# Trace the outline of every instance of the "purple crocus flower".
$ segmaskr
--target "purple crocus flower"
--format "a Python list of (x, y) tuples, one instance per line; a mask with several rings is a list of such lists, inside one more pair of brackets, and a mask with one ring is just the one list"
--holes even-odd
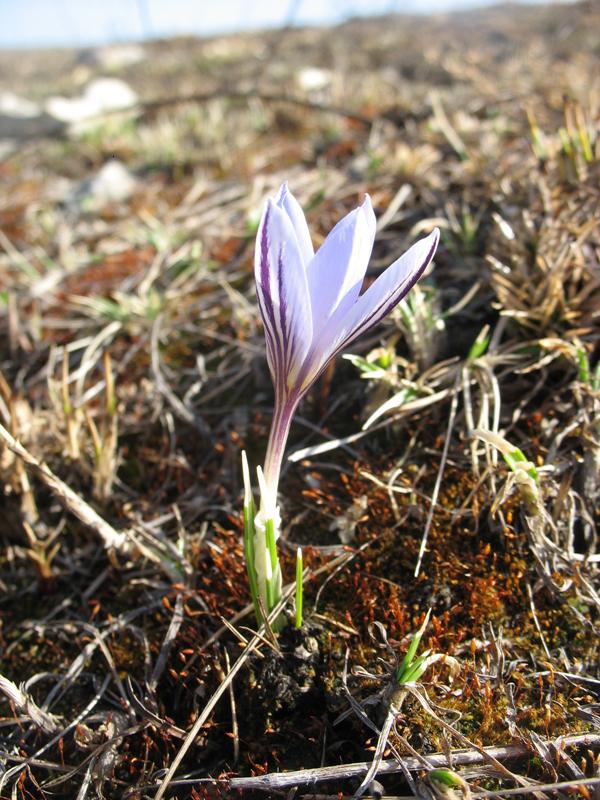
[(414, 245), (382, 273), (364, 293), (360, 293), (372, 249), (376, 228), (374, 212), (368, 194), (360, 206), (345, 216), (331, 231), (315, 254), (302, 208), (284, 183), (275, 199), (269, 199), (261, 219), (256, 240), (255, 273), (258, 300), (265, 331), (268, 362), (275, 389), (275, 408), (264, 467), (265, 483), (270, 495), (275, 499), (284, 450), (292, 418), (298, 403), (332, 358), (357, 337), (381, 321), (415, 284), (433, 258), (440, 237), (437, 229)]

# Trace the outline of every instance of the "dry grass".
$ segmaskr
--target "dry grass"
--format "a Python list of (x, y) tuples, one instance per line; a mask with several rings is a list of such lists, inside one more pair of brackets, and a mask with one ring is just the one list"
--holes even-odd
[[(516, 789), (540, 797), (597, 792), (600, 676), (598, 672), (600, 452), (600, 304), (598, 8), (583, 2), (566, 8), (496, 9), (446, 18), (362, 20), (329, 31), (307, 30), (148, 44), (148, 60), (121, 72), (145, 101), (135, 113), (101, 118), (83, 134), (17, 142), (0, 163), (0, 473), (4, 510), (0, 538), (0, 797), (132, 798), (237, 796), (259, 790), (277, 797), (322, 780), (321, 795), (356, 789), (378, 744), (379, 774), (389, 793), (441, 796), (428, 771), (450, 761), (476, 796)], [(380, 220), (371, 271), (374, 275), (435, 223), (444, 233), (433, 270), (389, 321), (328, 370), (302, 407), (294, 428), (282, 489), (284, 575), (291, 581), (296, 544), (303, 544), (307, 569), (304, 629), (254, 633), (242, 559), (240, 449), (260, 463), (268, 434), (272, 394), (252, 282), (253, 238), (262, 202), (285, 178), (301, 200), (318, 245), (334, 222), (368, 190)], [(451, 683), (444, 664), (433, 665), (390, 720), (385, 705), (369, 704), (361, 669), (386, 677), (369, 631), (381, 623), (395, 657), (432, 608), (423, 646), (455, 658), (459, 669)], [(0, 53), (0, 80), (39, 99), (56, 90), (76, 93), (95, 71), (67, 51), (19, 58)], [(127, 201), (93, 205), (85, 181), (115, 155), (135, 173), (136, 189)], [(300, 70), (308, 66), (328, 71), (321, 89), (303, 89)], [(499, 435), (524, 455), (520, 466), (502, 461)], [(344, 659), (357, 675), (347, 677), (355, 714), (347, 714)]]

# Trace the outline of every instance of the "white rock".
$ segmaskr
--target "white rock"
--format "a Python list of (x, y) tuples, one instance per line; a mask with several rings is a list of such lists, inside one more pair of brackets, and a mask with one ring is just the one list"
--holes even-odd
[(85, 181), (77, 187), (73, 199), (87, 210), (93, 211), (112, 203), (118, 203), (127, 200), (135, 190), (138, 183), (133, 175), (121, 161), (114, 159), (104, 164), (101, 168), (92, 178)]
[[(39, 105), (10, 91), (0, 92), (0, 139), (20, 139), (28, 137), (58, 132), (61, 128), (62, 124), (45, 113)], [(3, 151), (6, 151), (7, 143), (3, 143)]]
[(69, 124), (77, 133), (90, 127), (87, 122), (103, 113), (131, 108), (136, 104), (138, 99), (136, 94), (126, 82), (115, 78), (98, 78), (88, 84), (81, 96), (69, 98), (60, 96), (53, 96), (46, 101), (45, 106), (46, 112), (56, 119)]
[(331, 82), (332, 76), (330, 71), (315, 67), (305, 67), (298, 72), (296, 78), (299, 87), (303, 90), (309, 92), (320, 91), (328, 87)]
[(23, 98), (9, 91), (0, 92), (0, 113), (18, 118), (34, 118), (42, 114), (42, 110), (39, 105), (25, 98)]
[(98, 78), (91, 82), (86, 88), (84, 95), (90, 103), (95, 103), (99, 110), (128, 108), (134, 105), (138, 99), (137, 95), (131, 87), (124, 81), (114, 78)]

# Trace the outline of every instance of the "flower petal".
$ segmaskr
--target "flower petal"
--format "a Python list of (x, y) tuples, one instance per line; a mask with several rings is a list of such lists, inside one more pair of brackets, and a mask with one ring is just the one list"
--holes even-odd
[(321, 353), (319, 371), (330, 358), (339, 352), (357, 337), (368, 330), (382, 320), (416, 283), (434, 256), (439, 240), (439, 231), (437, 227), (430, 235), (419, 241), (381, 274), (375, 281), (357, 300), (341, 319), (337, 313), (313, 343), (313, 354)]
[(300, 252), (305, 266), (309, 263), (314, 256), (314, 251), (306, 219), (302, 209), (300, 205), (288, 188), (287, 182), (283, 182), (276, 199), (276, 204), (285, 211), (289, 219), (292, 224)]
[(301, 253), (292, 224), (286, 212), (273, 201), (269, 200), (260, 223), (257, 236), (255, 256), (255, 273), (258, 301), (265, 328), (268, 361), (276, 391), (279, 397), (285, 395), (304, 359), (312, 341), (312, 321), (307, 281)]
[(314, 330), (320, 330), (334, 314), (344, 313), (350, 309), (358, 297), (371, 254), (376, 228), (375, 217), (369, 196), (367, 194), (362, 205), (345, 216), (331, 231), (307, 268), (308, 285), (311, 299)]

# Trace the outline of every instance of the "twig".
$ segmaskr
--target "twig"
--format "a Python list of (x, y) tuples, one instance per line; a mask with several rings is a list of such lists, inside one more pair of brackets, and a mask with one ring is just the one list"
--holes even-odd
[[(227, 88), (218, 88), (211, 91), (166, 97), (124, 108), (108, 108), (97, 114), (86, 116), (86, 122), (100, 121), (108, 116), (112, 117), (120, 115), (134, 114), (139, 118), (165, 108), (191, 103), (200, 104), (220, 99), (235, 100), (259, 100), (266, 103), (283, 103), (297, 106), (304, 109), (337, 115), (359, 123), (370, 129), (376, 119), (341, 107), (318, 102), (282, 93), (258, 91), (259, 90), (238, 91)], [(49, 138), (67, 138), (70, 130), (62, 121), (51, 119), (55, 124), (42, 131), (34, 130), (21, 136), (21, 142)]]
[[(230, 778), (229, 785), (231, 789), (260, 790), (270, 792), (299, 785), (315, 784), (321, 782), (362, 777), (368, 770), (371, 765), (371, 761), (279, 773), (274, 773), (253, 777)], [(522, 758), (530, 754), (530, 750), (523, 744), (511, 744), (511, 745), (482, 748), (482, 752), (472, 749), (455, 750), (451, 753), (454, 766), (480, 764), (490, 757), (499, 760)], [(574, 746), (587, 747), (600, 747), (600, 734), (585, 734), (572, 736), (561, 737), (553, 742), (559, 748)], [(381, 761), (378, 771), (379, 776), (399, 773), (402, 769), (395, 758)], [(439, 753), (426, 756), (434, 768), (447, 766), (448, 760), (445, 754)], [(412, 771), (417, 771), (423, 768), (421, 761), (414, 757), (403, 757), (404, 767)], [(523, 793), (525, 789), (519, 789), (517, 793)], [(535, 790), (540, 790), (536, 785)]]

